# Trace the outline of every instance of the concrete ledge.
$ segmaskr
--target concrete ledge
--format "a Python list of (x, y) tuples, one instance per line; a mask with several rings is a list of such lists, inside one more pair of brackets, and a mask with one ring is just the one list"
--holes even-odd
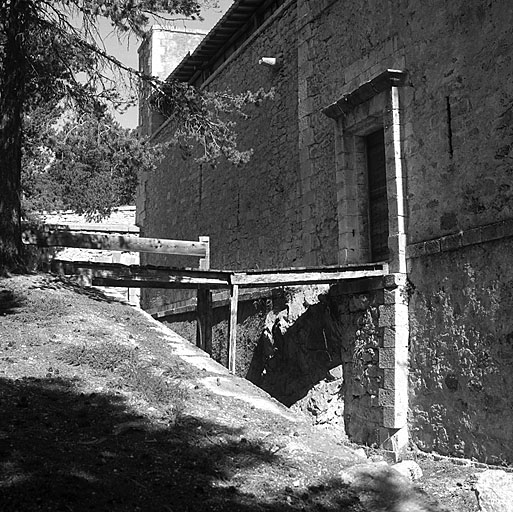
[(438, 238), (408, 245), (406, 249), (406, 259), (412, 259), (435, 254), (457, 250), (461, 248), (479, 244), (511, 237), (513, 236), (513, 219), (506, 220), (470, 229)]
[(322, 111), (325, 115), (331, 118), (336, 119), (342, 115), (349, 113), (354, 108), (382, 92), (392, 87), (396, 87), (405, 85), (406, 79), (406, 72), (399, 70), (387, 69), (367, 82), (362, 84), (354, 90), (345, 94), (337, 101), (324, 108)]

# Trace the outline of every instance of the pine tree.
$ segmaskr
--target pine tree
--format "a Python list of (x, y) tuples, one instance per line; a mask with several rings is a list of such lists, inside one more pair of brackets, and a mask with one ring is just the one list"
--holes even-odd
[(248, 152), (238, 152), (231, 121), (221, 121), (220, 113), (239, 111), (245, 103), (260, 101), (264, 93), (237, 96), (208, 93), (174, 81), (161, 82), (157, 79), (129, 69), (105, 51), (97, 31), (99, 17), (108, 18), (118, 34), (143, 35), (151, 14), (191, 16), (199, 16), (201, 0), (0, 0), (0, 273), (23, 268), (23, 249), (21, 241), (21, 175), (24, 114), (35, 105), (55, 103), (66, 97), (77, 109), (102, 116), (107, 100), (117, 104), (121, 101), (117, 78), (112, 78), (112, 73), (126, 72), (131, 84), (143, 79), (152, 92), (154, 104), (168, 115), (173, 117), (176, 130), (175, 142), (187, 149), (193, 141), (202, 144), (205, 158), (215, 158), (222, 154), (235, 162), (248, 159)]
[(159, 148), (145, 144), (132, 130), (124, 128), (108, 113), (100, 116), (87, 112), (79, 114), (69, 108), (49, 108), (41, 106), (32, 109), (25, 119), (24, 125), (25, 136), (23, 150), (21, 187), (23, 192), (22, 207), (24, 215), (51, 210), (70, 210), (97, 219), (108, 216), (115, 207), (134, 204), (138, 172), (153, 172), (160, 156)]

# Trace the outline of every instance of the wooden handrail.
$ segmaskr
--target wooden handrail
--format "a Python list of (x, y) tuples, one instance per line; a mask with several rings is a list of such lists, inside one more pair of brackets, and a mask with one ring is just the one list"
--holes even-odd
[(77, 248), (180, 255), (200, 257), (199, 269), (177, 269), (168, 267), (132, 266), (110, 263), (54, 261), (55, 270), (64, 274), (68, 270), (88, 269), (93, 285), (150, 288), (197, 288), (197, 345), (211, 354), (212, 349), (212, 289), (228, 288), (230, 292), (230, 310), (228, 332), (228, 357), (227, 366), (233, 374), (236, 370), (237, 332), (239, 289), (321, 283), (331, 283), (344, 280), (387, 276), (389, 272), (388, 266), (385, 262), (337, 267), (272, 269), (245, 271), (210, 271), (210, 245), (209, 237), (200, 237), (198, 241), (187, 241), (138, 237), (129, 235), (80, 232), (47, 229), (43, 231), (25, 233), (24, 243), (37, 245), (41, 247), (70, 247)]
[(30, 231), (24, 234), (24, 243), (36, 245), (40, 247), (67, 247), (87, 249), (123, 251), (132, 252), (144, 252), (160, 254), (167, 254), (198, 257), (205, 260), (209, 260), (209, 244), (208, 237), (203, 237), (198, 241), (188, 241), (152, 238), (144, 238), (136, 236), (117, 234), (92, 233), (80, 231), (53, 230)]

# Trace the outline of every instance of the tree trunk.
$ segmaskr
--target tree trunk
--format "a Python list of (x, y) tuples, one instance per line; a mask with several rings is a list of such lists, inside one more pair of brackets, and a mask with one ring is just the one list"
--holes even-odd
[(5, 34), (5, 42), (0, 83), (0, 274), (10, 271), (18, 271), (23, 269), (23, 247), (21, 237), (21, 159), (22, 137), (22, 117), (25, 94), (25, 70), (24, 39), (29, 36), (27, 29), (28, 17), (30, 5), (28, 0), (11, 0), (10, 4), (4, 1), (0, 14), (3, 18)]

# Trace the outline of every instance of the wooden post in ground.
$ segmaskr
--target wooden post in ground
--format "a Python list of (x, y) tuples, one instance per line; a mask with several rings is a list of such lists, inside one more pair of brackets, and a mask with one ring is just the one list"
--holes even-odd
[(230, 291), (230, 307), (229, 330), (228, 360), (228, 368), (232, 374), (235, 374), (236, 366), (236, 351), (237, 329), (238, 298), (239, 292), (239, 285), (232, 285)]
[(197, 290), (197, 327), (196, 342), (197, 346), (206, 352), (210, 355), (212, 354), (212, 294), (210, 289), (200, 285)]
[[(196, 345), (210, 355), (212, 354), (212, 295), (210, 290), (203, 286), (199, 286), (197, 290), (197, 326)], [(206, 244), (204, 257), (199, 260), (199, 270), (210, 270), (210, 249), (209, 245), (210, 239), (208, 236), (199, 236), (199, 243)]]

